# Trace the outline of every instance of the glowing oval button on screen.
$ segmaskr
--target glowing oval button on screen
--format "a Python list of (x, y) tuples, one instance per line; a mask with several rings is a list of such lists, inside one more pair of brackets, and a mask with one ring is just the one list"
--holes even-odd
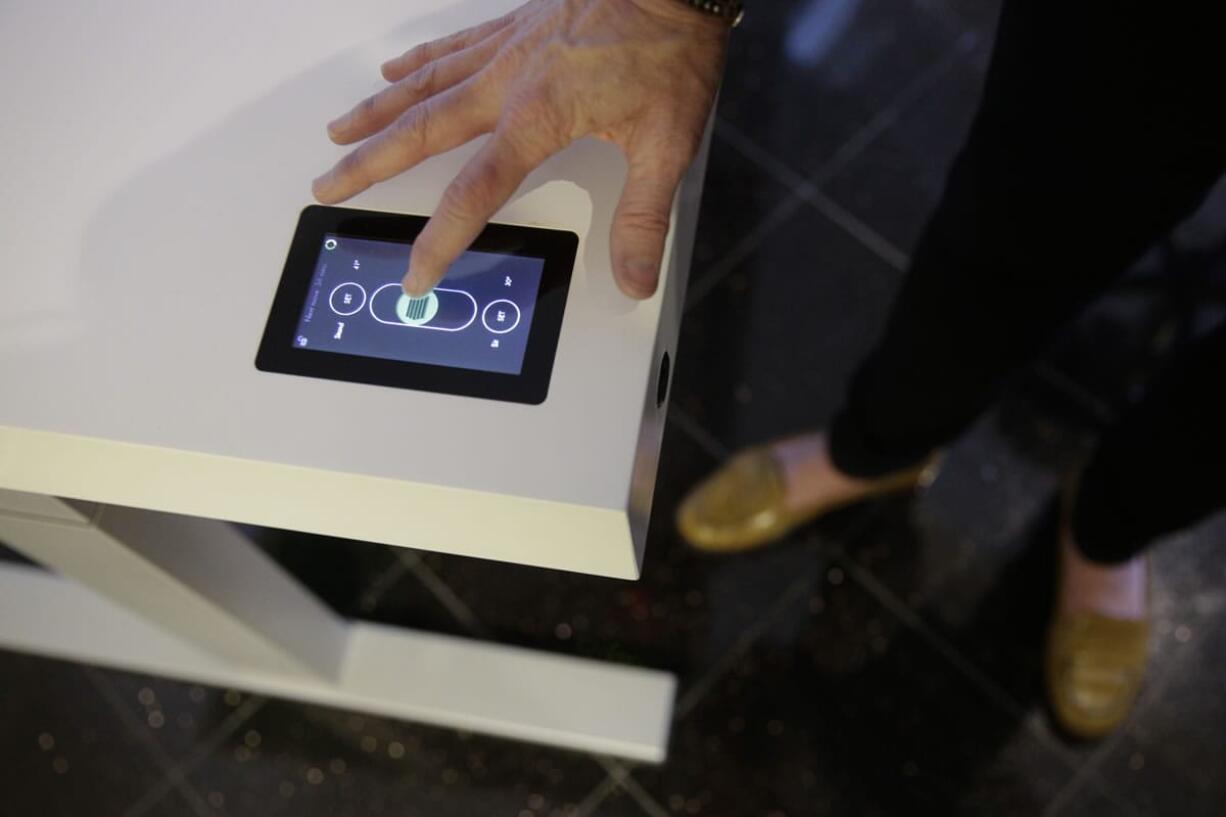
[(409, 298), (398, 283), (391, 283), (377, 288), (370, 299), (369, 311), (378, 322), (388, 325), (449, 332), (456, 332), (467, 328), (476, 320), (478, 312), (477, 302), (470, 293), (461, 290), (438, 288), (419, 298)]

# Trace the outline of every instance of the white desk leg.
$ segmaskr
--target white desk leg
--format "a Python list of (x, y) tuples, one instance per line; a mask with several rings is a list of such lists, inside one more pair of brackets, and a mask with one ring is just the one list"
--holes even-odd
[(0, 647), (146, 672), (512, 738), (658, 763), (665, 758), (676, 683), (670, 674), (364, 623), (341, 621), (233, 528), (220, 522), (114, 507), (94, 508), (54, 499), (0, 491), (0, 540), (71, 579), (26, 567), (0, 564)]
[(55, 517), (24, 515), (0, 516), (0, 538), (27, 557), (85, 585), (163, 628), (236, 664), (273, 669), (288, 673), (311, 673), (333, 678), (340, 672), (347, 632), (345, 623), (289, 577), (232, 526), (222, 522), (111, 506), (96, 507), (87, 519), (71, 503), (47, 497), (44, 501), (59, 502)]

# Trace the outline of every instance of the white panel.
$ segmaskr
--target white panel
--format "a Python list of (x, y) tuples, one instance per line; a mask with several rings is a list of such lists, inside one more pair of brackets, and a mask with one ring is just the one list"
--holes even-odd
[(355, 475), (61, 435), (0, 428), (0, 484), (16, 481), (33, 490), (115, 504), (384, 543), (627, 579), (639, 577), (639, 566), (624, 512)]
[(665, 760), (676, 680), (669, 674), (366, 624), (353, 625), (343, 671), (338, 682), (241, 667), (223, 662), (170, 636), (127, 611), (70, 582), (29, 568), (0, 565), (0, 646), (62, 658), (241, 689), (271, 695), (575, 749), (609, 754), (637, 761), (658, 762)]
[[(575, 145), (538, 170), (497, 219), (575, 230), (582, 239), (549, 398), (543, 406), (525, 406), (257, 372), (252, 362), (298, 212), (309, 200), (309, 181), (343, 153), (324, 136), (326, 121), (381, 85), (377, 65), (390, 54), (509, 9), (516, 0), (367, 0), (349, 3), (303, 0), (289, 12), (283, 0), (117, 0), (65, 11), (55, 2), (0, 5), (0, 72), (31, 81), (1, 83), (0, 218), (6, 233), (0, 245), (0, 462), (0, 487), (191, 513), (304, 529), (575, 569), (589, 569), (581, 557), (556, 558), (557, 539), (536, 552), (551, 525), (537, 526), (530, 504), (509, 525), (491, 517), (493, 507), (474, 502), (468, 512), (490, 521), (478, 534), (462, 524), (453, 539), (446, 514), (431, 517), (433, 494), (415, 494), (429, 537), (414, 538), (417, 521), (402, 514), (396, 535), (390, 520), (344, 528), (357, 514), (351, 491), (332, 499), (333, 524), (316, 525), (321, 508), (299, 513), (307, 495), (251, 513), (254, 465), (396, 481), (409, 493), (430, 486), (612, 511), (620, 515), (620, 563), (637, 562), (627, 513), (635, 462), (654, 468), (659, 435), (639, 433), (654, 374), (664, 294), (640, 304), (619, 294), (610, 274), (608, 234), (625, 170), (617, 149), (591, 139)], [(86, 459), (97, 451), (82, 443), (74, 466), (52, 473), (38, 463), (86, 440), (149, 447), (140, 461), (158, 470), (194, 467), (193, 453), (234, 459), (203, 497), (165, 489), (126, 466), (133, 457)], [(476, 145), (431, 161), (358, 197), (354, 206), (425, 213)], [(602, 556), (591, 561), (592, 572), (631, 575)], [(572, 550), (584, 548), (589, 531), (576, 528)]]
[[(31, 517), (0, 516), (0, 539), (27, 557), (88, 586), (167, 631), (192, 640), (225, 661), (246, 666), (266, 667), (288, 674), (334, 677), (340, 670), (347, 632), (344, 622), (287, 576), (235, 529), (223, 522), (109, 507), (101, 514), (100, 527), (51, 522)], [(28, 620), (30, 613), (13, 612), (19, 619)]]

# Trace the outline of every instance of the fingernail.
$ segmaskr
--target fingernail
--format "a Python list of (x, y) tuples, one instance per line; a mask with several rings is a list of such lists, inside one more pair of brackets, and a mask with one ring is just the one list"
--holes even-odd
[(419, 297), (427, 293), (424, 291), (418, 278), (411, 273), (403, 279), (402, 287), (406, 293), (412, 297)]
[(313, 195), (318, 199), (323, 199), (327, 189), (330, 180), (329, 178), (330, 174), (324, 174), (313, 181), (311, 186)]
[(632, 288), (641, 293), (645, 297), (653, 294), (657, 284), (658, 274), (658, 267), (650, 261), (630, 261), (625, 268), (626, 277)]
[(327, 129), (330, 135), (338, 135), (349, 129), (352, 121), (352, 115), (346, 114), (332, 121), (327, 125)]

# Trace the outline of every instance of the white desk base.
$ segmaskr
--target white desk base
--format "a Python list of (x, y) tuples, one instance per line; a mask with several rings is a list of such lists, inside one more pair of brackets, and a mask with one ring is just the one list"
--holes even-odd
[(338, 618), (232, 526), (217, 521), (0, 491), (0, 540), (57, 573), (21, 565), (0, 564), (0, 647), (159, 675), (527, 741), (657, 763), (665, 759), (676, 681), (670, 674)]

